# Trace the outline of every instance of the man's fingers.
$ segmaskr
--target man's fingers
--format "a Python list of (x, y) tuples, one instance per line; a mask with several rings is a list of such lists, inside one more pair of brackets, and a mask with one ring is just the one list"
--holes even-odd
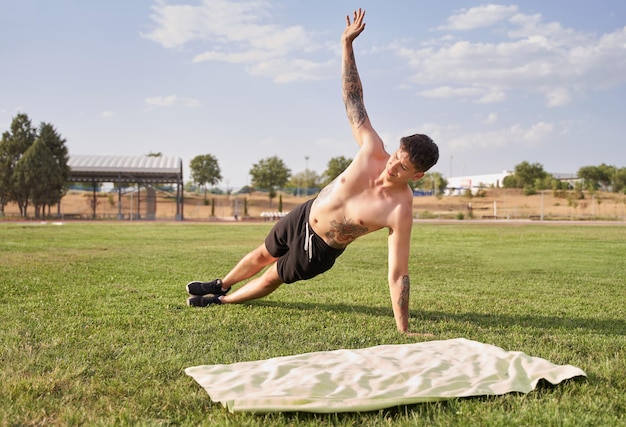
[(358, 10), (358, 15), (356, 11), (355, 12), (355, 21), (359, 20), (358, 21), (358, 23), (360, 26), (364, 18), (365, 12), (365, 11), (360, 8)]
[(353, 19), (351, 23), (351, 21), (349, 15), (346, 16), (347, 25), (349, 26), (353, 23), (354, 24), (360, 26), (361, 26), (365, 13), (365, 11), (360, 8), (359, 9), (354, 11), (353, 14)]

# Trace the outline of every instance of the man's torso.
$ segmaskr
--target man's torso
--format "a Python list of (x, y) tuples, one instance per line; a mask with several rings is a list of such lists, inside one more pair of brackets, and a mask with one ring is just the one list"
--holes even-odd
[(399, 216), (397, 210), (411, 208), (412, 198), (408, 186), (402, 188), (385, 186), (381, 176), (382, 172), (386, 170), (386, 159), (366, 157), (359, 153), (350, 166), (330, 184), (321, 191), (311, 208), (309, 222), (314, 231), (326, 241), (330, 246), (338, 248), (346, 246), (358, 237), (385, 227), (393, 227)]

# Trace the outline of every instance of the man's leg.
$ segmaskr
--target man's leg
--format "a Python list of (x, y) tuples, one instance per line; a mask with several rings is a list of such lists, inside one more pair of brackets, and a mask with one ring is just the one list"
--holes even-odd
[(275, 262), (260, 276), (250, 281), (229, 295), (220, 296), (219, 299), (222, 304), (235, 304), (261, 298), (273, 292), (283, 283), (277, 272), (277, 266)]
[[(278, 274), (276, 263), (277, 258), (271, 256), (263, 244), (242, 258), (239, 262), (225, 277), (222, 281), (218, 280), (203, 284), (199, 282), (187, 284), (187, 289), (191, 296), (186, 302), (191, 306), (204, 307), (214, 304), (240, 303), (266, 296), (275, 290), (283, 283)], [(262, 275), (252, 280), (237, 290), (229, 296), (215, 292), (210, 296), (205, 296), (206, 286), (221, 286), (221, 292), (227, 292), (232, 285), (255, 275), (268, 264), (272, 264)], [(195, 289), (189, 289), (192, 284)]]
[(233, 285), (241, 281), (249, 278), (260, 272), (263, 268), (277, 260), (278, 259), (269, 254), (264, 243), (243, 257), (237, 264), (222, 280), (222, 286), (224, 289), (228, 289)]

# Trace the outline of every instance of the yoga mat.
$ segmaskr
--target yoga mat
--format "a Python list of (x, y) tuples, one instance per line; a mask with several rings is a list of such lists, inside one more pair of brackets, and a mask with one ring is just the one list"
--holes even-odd
[(573, 377), (587, 375), (580, 369), (570, 365), (556, 365), (542, 358), (530, 356), (518, 351), (506, 351), (499, 347), (462, 338), (409, 344), (376, 346), (362, 349), (315, 352), (256, 361), (189, 367), (184, 371), (204, 388), (213, 402), (220, 402), (231, 412), (279, 412), (298, 411), (324, 413), (370, 411), (394, 406), (462, 397), (505, 394), (511, 392), (527, 393), (535, 388), (541, 378), (556, 384)]

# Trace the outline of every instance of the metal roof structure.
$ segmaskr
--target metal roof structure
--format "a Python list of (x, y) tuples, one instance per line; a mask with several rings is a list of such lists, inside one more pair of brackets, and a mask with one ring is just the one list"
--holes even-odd
[[(70, 157), (68, 164), (70, 170), (68, 181), (73, 182), (93, 183), (94, 192), (93, 217), (96, 218), (96, 184), (106, 182), (145, 185), (170, 183), (176, 185), (176, 219), (183, 220), (183, 180), (182, 159), (175, 157), (90, 155), (75, 155)], [(118, 218), (123, 219), (121, 207), (121, 186), (118, 185), (118, 203), (119, 209)]]
[(109, 156), (87, 155), (76, 155), (70, 157), (68, 164), (70, 168), (69, 180), (73, 182), (95, 182), (138, 183), (182, 183), (183, 178), (182, 171), (182, 159), (174, 157), (132, 156)]

